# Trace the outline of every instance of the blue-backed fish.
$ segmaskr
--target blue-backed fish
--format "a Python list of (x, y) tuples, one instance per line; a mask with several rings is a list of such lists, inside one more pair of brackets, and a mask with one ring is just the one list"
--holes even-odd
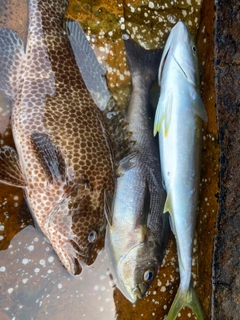
[[(79, 274), (82, 268), (81, 263), (89, 263), (94, 247), (105, 231), (106, 219), (104, 214), (106, 199), (111, 200), (114, 191), (116, 160), (115, 152), (116, 148), (112, 142), (111, 131), (118, 131), (112, 128), (111, 123), (99, 109), (88, 90), (81, 75), (78, 64), (79, 58), (75, 59), (76, 47), (81, 44), (80, 30), (70, 23), (67, 29), (63, 29), (63, 22), (64, 14), (68, 4), (68, 0), (29, 0), (29, 24), (26, 48), (17, 33), (5, 28), (0, 30), (0, 90), (13, 101), (13, 106), (11, 122), (16, 151), (5, 145), (0, 151), (0, 182), (23, 188), (26, 199), (36, 222), (52, 244), (62, 263), (71, 274)], [(73, 51), (69, 39), (76, 42)], [(109, 96), (104, 103), (108, 104)]]
[(206, 111), (199, 93), (199, 77), (197, 60), (196, 47), (191, 36), (183, 22), (178, 22), (172, 29), (165, 46), (159, 69), (159, 83), (161, 91), (155, 117), (154, 134), (159, 133), (159, 138), (161, 165), (162, 176), (167, 195), (164, 212), (170, 212), (170, 224), (176, 239), (180, 277), (180, 285), (167, 317), (168, 320), (175, 319), (182, 307), (186, 306), (192, 309), (196, 316), (199, 320), (204, 318), (202, 309), (194, 288), (191, 282), (191, 276), (192, 256), (199, 192), (201, 164), (202, 120), (207, 122), (207, 116)]
[(120, 161), (119, 176), (117, 180), (112, 207), (109, 213), (105, 244), (112, 261), (112, 271), (117, 281), (117, 286), (129, 301), (136, 303), (138, 299), (143, 298), (157, 274), (163, 258), (168, 240), (169, 229), (168, 216), (162, 213), (166, 197), (166, 193), (162, 185), (158, 146), (158, 142), (152, 133), (154, 114), (150, 104), (150, 91), (153, 81), (157, 79), (157, 73), (162, 50), (146, 50), (130, 39), (128, 34), (124, 34), (127, 59), (132, 79), (132, 91), (126, 117), (129, 124), (129, 129), (132, 133), (132, 139), (136, 142), (132, 148), (132, 156), (127, 156)]

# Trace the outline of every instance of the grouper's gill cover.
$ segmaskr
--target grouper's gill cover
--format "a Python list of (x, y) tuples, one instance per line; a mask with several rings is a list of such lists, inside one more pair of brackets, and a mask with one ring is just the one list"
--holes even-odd
[[(5, 183), (23, 188), (33, 216), (41, 229), (50, 241), (63, 264), (71, 274), (79, 274), (81, 270), (81, 261), (89, 263), (94, 248), (97, 242), (102, 235), (106, 224), (104, 210), (106, 199), (111, 199), (114, 189), (114, 171), (116, 167), (117, 149), (112, 142), (109, 132), (116, 129), (107, 129), (111, 124), (95, 104), (85, 85), (78, 68), (67, 34), (62, 30), (63, 18), (68, 2), (64, 0), (29, 0), (29, 28), (26, 49), (18, 35), (10, 29), (0, 29), (0, 90), (13, 100), (13, 107), (11, 120), (13, 135), (17, 151), (5, 145), (0, 151), (0, 181)], [(122, 149), (128, 148), (126, 140)]]

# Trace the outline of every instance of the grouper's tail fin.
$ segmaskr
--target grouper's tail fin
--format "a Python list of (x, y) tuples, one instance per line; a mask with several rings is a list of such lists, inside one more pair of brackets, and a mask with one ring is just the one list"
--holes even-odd
[(203, 320), (204, 316), (202, 308), (198, 298), (195, 290), (191, 282), (189, 288), (187, 291), (183, 291), (182, 292), (181, 287), (179, 287), (176, 295), (170, 309), (166, 320), (173, 320), (177, 318), (179, 312), (183, 307), (187, 307), (191, 309), (195, 315), (197, 319), (198, 320)]
[(129, 34), (125, 33), (124, 32), (123, 36), (125, 47), (127, 60), (128, 64), (131, 74), (132, 78), (132, 82), (139, 81), (143, 84), (146, 89), (146, 85), (150, 91), (151, 84), (157, 79), (158, 70), (162, 53), (162, 49), (147, 50), (132, 40)]

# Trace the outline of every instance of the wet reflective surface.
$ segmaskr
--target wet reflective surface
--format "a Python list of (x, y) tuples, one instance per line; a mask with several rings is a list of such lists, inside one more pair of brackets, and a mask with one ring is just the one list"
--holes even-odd
[[(126, 300), (115, 286), (109, 270), (109, 261), (103, 250), (93, 265), (85, 269), (79, 277), (71, 277), (63, 267), (42, 233), (34, 228), (29, 212), (23, 204), (22, 190), (0, 184), (0, 302), (0, 319), (7, 319), (86, 319), (164, 319), (169, 309), (178, 287), (179, 278), (175, 242), (171, 235), (167, 252), (161, 269), (146, 297), (135, 306)], [(102, 1), (71, 1), (67, 15), (75, 19), (79, 19), (89, 37), (90, 42), (106, 70), (109, 88), (117, 99), (120, 108), (126, 108), (130, 91), (130, 76), (127, 68), (121, 33), (124, 28), (135, 35), (135, 39), (147, 48), (151, 48), (163, 45), (171, 26), (180, 18), (187, 23), (192, 33), (196, 36), (202, 85), (202, 95), (207, 111), (209, 119), (203, 130), (203, 156), (201, 192), (193, 261), (193, 280), (207, 320), (210, 316), (212, 287), (211, 283), (213, 239), (218, 207), (217, 203), (219, 164), (219, 150), (217, 133), (213, 60), (213, 3), (204, 0), (201, 13), (199, 1), (173, 1), (159, 5), (156, 0), (151, 2), (139, 1)], [(5, 25), (17, 31), (23, 39), (26, 39), (27, 3), (23, 0), (17, 2), (0, 0), (0, 27)], [(9, 124), (9, 102), (0, 95), (0, 135), (1, 145), (5, 144), (13, 146)], [(181, 310), (181, 319), (194, 319), (190, 310)], [(143, 31), (151, 27), (151, 32)]]

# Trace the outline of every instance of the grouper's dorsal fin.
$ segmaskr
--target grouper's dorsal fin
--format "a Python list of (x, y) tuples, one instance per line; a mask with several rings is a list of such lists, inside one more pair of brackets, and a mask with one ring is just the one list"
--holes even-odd
[(95, 54), (88, 41), (79, 23), (68, 18), (65, 22), (65, 26), (67, 27), (67, 32), (75, 57), (76, 61), (85, 84), (89, 91), (94, 101), (100, 110), (104, 110), (110, 97), (109, 91), (108, 90), (105, 76), (105, 72), (98, 61)]
[(18, 91), (18, 85), (21, 74), (21, 66), (24, 56), (24, 48), (23, 43), (17, 33), (12, 30), (6, 28), (0, 29), (0, 89), (8, 98), (14, 99)]
[(12, 148), (8, 146), (5, 146), (0, 149), (0, 182), (10, 185), (18, 187), (22, 187), (22, 188), (27, 186), (27, 183), (23, 175), (17, 155), (16, 151)]
[(34, 132), (31, 137), (33, 147), (35, 151), (37, 158), (43, 168), (46, 175), (50, 183), (55, 184), (61, 182), (65, 180), (65, 162), (63, 157), (61, 153), (58, 149), (50, 139), (48, 135), (44, 133), (40, 133)]
[(129, 154), (134, 142), (130, 139), (131, 134), (127, 129), (128, 124), (125, 120), (125, 113), (119, 109), (115, 100), (110, 94), (108, 90), (104, 71), (97, 59), (95, 54), (90, 45), (79, 23), (68, 18), (65, 22), (67, 28), (67, 32), (75, 57), (77, 63), (83, 79), (92, 97), (99, 109), (103, 111), (107, 124), (115, 159), (116, 166), (115, 170), (117, 170), (119, 161)]
[[(125, 115), (124, 111), (120, 110), (119, 109), (115, 100), (112, 96), (109, 100), (105, 110), (103, 111), (107, 124), (112, 144), (115, 160), (116, 165), (115, 170), (117, 175), (120, 175), (116, 172), (122, 172), (121, 165), (121, 161), (128, 156), (131, 160), (137, 152), (135, 149), (133, 152), (132, 148), (136, 142), (131, 138), (132, 134), (128, 129), (128, 123), (125, 119)], [(129, 169), (133, 166), (131, 165), (127, 167)], [(133, 164), (130, 161), (129, 164)]]

